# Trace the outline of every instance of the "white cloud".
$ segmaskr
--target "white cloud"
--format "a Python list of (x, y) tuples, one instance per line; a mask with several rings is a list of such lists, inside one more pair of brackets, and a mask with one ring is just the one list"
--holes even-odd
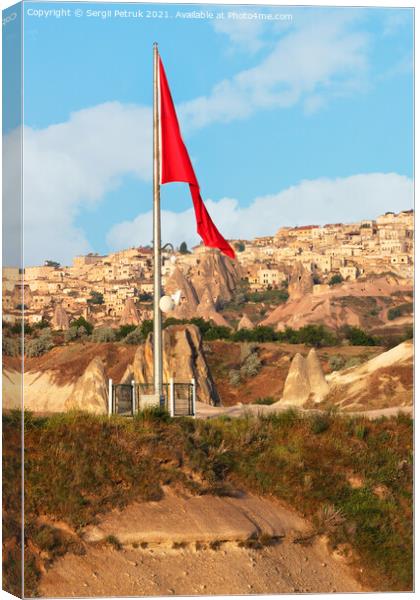
[[(363, 89), (366, 85), (368, 39), (366, 34), (352, 30), (353, 19), (358, 18), (357, 12), (342, 16), (336, 13), (304, 21), (303, 26), (281, 37), (271, 52), (256, 66), (238, 73), (233, 78), (224, 80), (216, 84), (209, 95), (200, 97), (181, 105), (180, 110), (182, 121), (188, 129), (200, 128), (214, 122), (227, 122), (248, 117), (260, 109), (277, 108), (287, 108), (316, 95), (317, 100), (316, 105), (321, 106), (330, 97)], [(316, 107), (313, 101), (311, 111)]]
[[(248, 239), (258, 236), (274, 234), (279, 227), (312, 224), (322, 224), (334, 222), (350, 222), (368, 218), (373, 218), (389, 210), (398, 211), (411, 208), (413, 203), (413, 183), (411, 179), (394, 173), (357, 174), (346, 178), (306, 180), (277, 194), (257, 198), (247, 207), (241, 207), (237, 199), (224, 198), (216, 202), (208, 199), (206, 205), (214, 221), (224, 236), (228, 238), (243, 238)], [(107, 239), (111, 248), (115, 249), (150, 242), (152, 213), (139, 214), (133, 221), (125, 221), (114, 226), (110, 231)], [(200, 240), (195, 231), (194, 211), (190, 209), (181, 213), (162, 211), (162, 223), (163, 241), (178, 244), (184, 240), (191, 246)]]
[[(81, 208), (99, 202), (107, 192), (119, 185), (122, 177), (130, 173), (144, 180), (151, 180), (151, 152), (152, 142), (151, 109), (112, 102), (73, 113), (67, 122), (36, 130), (28, 127), (24, 127), (24, 188), (25, 264), (37, 264), (48, 258), (66, 262), (75, 254), (87, 252), (90, 248), (84, 233), (73, 224)], [(6, 136), (6, 154), (8, 145), (12, 143), (12, 137)]]
[(261, 21), (251, 20), (223, 19), (213, 21), (214, 30), (218, 33), (225, 34), (228, 38), (231, 45), (231, 49), (246, 51), (252, 54), (260, 50), (264, 46), (263, 34), (266, 29), (264, 26), (265, 22)]

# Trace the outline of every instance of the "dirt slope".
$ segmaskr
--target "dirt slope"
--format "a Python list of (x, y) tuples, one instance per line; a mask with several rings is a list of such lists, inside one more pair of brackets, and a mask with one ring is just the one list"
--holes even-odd
[[(109, 535), (128, 543), (119, 550), (105, 543), (87, 544), (87, 553), (82, 556), (68, 554), (57, 560), (41, 579), (40, 595), (53, 597), (154, 595), (231, 594), (305, 592), (355, 592), (364, 590), (339, 553), (330, 554), (325, 538), (317, 539), (310, 547), (294, 543), (298, 533), (308, 531), (308, 524), (293, 512), (276, 502), (249, 496), (237, 500), (210, 497), (190, 499), (197, 502), (197, 508), (189, 510), (188, 500), (169, 496), (166, 500), (129, 506), (121, 513), (114, 511), (102, 519), (97, 529), (88, 531), (91, 537)], [(257, 531), (277, 536), (270, 543), (259, 548), (248, 548), (242, 541)], [(212, 524), (216, 516), (221, 528)]]

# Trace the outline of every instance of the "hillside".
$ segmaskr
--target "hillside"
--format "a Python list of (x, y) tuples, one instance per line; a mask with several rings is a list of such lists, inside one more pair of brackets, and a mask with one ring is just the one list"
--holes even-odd
[[(25, 507), (27, 532), (25, 596), (30, 597), (39, 592), (51, 595), (110, 595), (117, 591), (127, 595), (193, 593), (317, 591), (406, 590), (412, 589), (412, 420), (406, 417), (368, 421), (327, 415), (300, 416), (291, 411), (277, 415), (231, 419), (225, 417), (208, 421), (170, 418), (156, 412), (141, 413), (135, 420), (113, 419), (77, 414), (45, 418), (25, 417)], [(19, 458), (20, 446), (19, 413), (3, 417), (6, 446), (3, 462), (4, 484), (4, 585), (14, 593), (19, 593), (19, 546), (17, 534), (20, 511), (15, 502), (20, 483)], [(234, 564), (236, 574), (225, 583), (222, 578)], [(197, 575), (180, 577), (181, 564), (187, 574), (197, 568)], [(160, 515), (167, 510), (170, 518), (162, 522)], [(175, 574), (170, 586), (168, 568)], [(243, 580), (252, 587), (243, 589)]]

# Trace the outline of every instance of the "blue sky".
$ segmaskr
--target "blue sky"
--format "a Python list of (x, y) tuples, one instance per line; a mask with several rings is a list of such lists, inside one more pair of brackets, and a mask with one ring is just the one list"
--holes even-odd
[[(151, 146), (150, 129), (152, 42), (158, 41), (190, 154), (206, 201), (216, 224), (227, 237), (246, 237), (274, 233), (280, 226), (374, 217), (384, 211), (410, 208), (412, 200), (413, 155), (412, 80), (413, 25), (411, 9), (375, 9), (256, 7), (255, 12), (292, 15), (292, 20), (250, 21), (227, 18), (227, 13), (249, 11), (249, 7), (110, 4), (26, 3), (24, 7), (25, 69), (25, 187), (27, 262), (36, 263), (51, 257), (69, 263), (75, 253), (90, 251), (102, 252), (151, 241)], [(164, 241), (196, 241), (188, 186), (172, 185), (162, 189)], [(114, 17), (114, 10), (157, 10), (167, 10), (170, 18), (155, 19)], [(176, 11), (187, 12), (194, 10), (224, 11), (225, 19), (176, 19)], [(89, 10), (111, 10), (112, 18), (87, 17)], [(71, 10), (71, 16), (44, 15), (46, 10)], [(72, 13), (76, 7), (84, 12), (78, 18)]]

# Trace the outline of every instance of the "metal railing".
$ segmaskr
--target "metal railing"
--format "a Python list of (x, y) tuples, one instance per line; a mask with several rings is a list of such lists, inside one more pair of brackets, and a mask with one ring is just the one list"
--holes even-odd
[(190, 383), (174, 382), (172, 378), (169, 383), (162, 384), (162, 397), (158, 398), (154, 392), (154, 385), (147, 383), (139, 383), (132, 381), (131, 384), (115, 384), (110, 378), (109, 382), (108, 399), (108, 415), (116, 414), (122, 416), (133, 416), (143, 409), (156, 406), (160, 406), (166, 409), (172, 417), (179, 416), (195, 416), (196, 392), (196, 384), (193, 378)]

